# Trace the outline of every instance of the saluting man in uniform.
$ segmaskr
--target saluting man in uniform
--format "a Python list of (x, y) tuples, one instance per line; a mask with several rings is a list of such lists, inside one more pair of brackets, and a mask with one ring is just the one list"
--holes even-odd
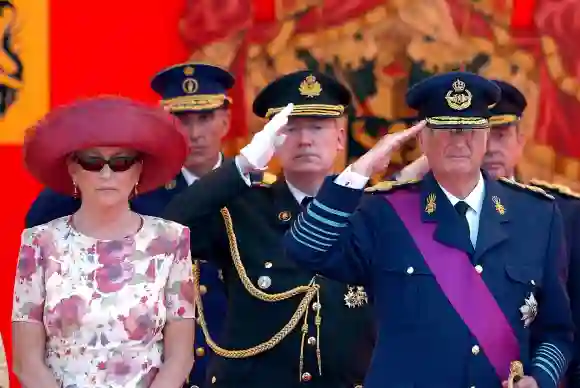
[[(492, 117), (490, 118), (491, 130), (483, 167), (492, 175), (498, 177), (507, 177), (517, 181), (516, 167), (522, 155), (526, 139), (524, 129), (520, 127), (521, 118), (527, 106), (526, 98), (516, 87), (504, 81), (496, 80), (496, 84), (502, 89), (501, 101), (491, 109)], [(572, 313), (576, 327), (580, 328), (580, 238), (580, 194), (574, 193), (569, 188), (533, 179), (530, 184), (541, 188), (553, 196), (562, 214), (566, 233), (567, 249), (570, 260), (567, 285), (572, 308)], [(567, 388), (580, 388), (580, 342), (576, 333), (576, 340), (575, 353), (566, 378)]]
[[(407, 102), (425, 120), (408, 130), (387, 136), (336, 178), (328, 178), (311, 204), (298, 216), (285, 240), (288, 256), (301, 266), (331, 278), (368, 287), (374, 296), (379, 328), (378, 341), (364, 387), (369, 388), (413, 386), (419, 388), (506, 387), (515, 380), (518, 388), (557, 387), (572, 356), (574, 328), (565, 286), (560, 276), (566, 265), (562, 217), (552, 197), (543, 191), (505, 179), (495, 180), (481, 170), (489, 129), (489, 107), (500, 100), (500, 89), (495, 83), (472, 73), (454, 72), (434, 76), (415, 85), (407, 94)], [(362, 188), (368, 177), (385, 167), (400, 144), (417, 133), (431, 170), (421, 181), (379, 186), (364, 195)]]
[[(181, 173), (163, 187), (148, 193), (136, 196), (130, 203), (133, 210), (145, 215), (160, 216), (171, 199), (201, 177), (225, 162), (221, 153), (221, 143), (229, 128), (230, 118), (228, 107), (231, 101), (226, 92), (234, 85), (234, 78), (230, 73), (218, 67), (207, 64), (195, 63), (178, 64), (165, 69), (152, 78), (151, 88), (160, 95), (162, 106), (182, 122), (188, 130), (191, 147), (190, 152)], [(203, 262), (201, 266), (201, 281), (200, 292), (203, 297), (207, 317), (211, 324), (212, 336), (218, 336), (225, 315), (226, 305), (225, 290), (217, 269), (213, 264)], [(75, 212), (80, 206), (79, 199), (59, 194), (46, 188), (40, 194), (31, 207), (26, 217), (26, 227), (29, 228)], [(196, 328), (195, 364), (186, 387), (196, 388), (201, 387), (205, 378), (205, 369), (212, 352), (206, 345), (201, 329)]]
[[(350, 102), (350, 95), (347, 89), (331, 77), (313, 71), (297, 71), (275, 80), (259, 93), (253, 104), (254, 114), (270, 120), (233, 161), (226, 163), (174, 198), (164, 217), (191, 227), (193, 257), (212, 260), (222, 268), (228, 296), (228, 312), (222, 339), (213, 345), (220, 357), (213, 360), (208, 376), (211, 386), (222, 388), (296, 388), (300, 387), (335, 388), (360, 388), (367, 369), (374, 342), (375, 332), (364, 287), (354, 284), (344, 284), (319, 276), (313, 271), (302, 269), (285, 257), (281, 239), (300, 211), (314, 196), (327, 175), (332, 172), (335, 160), (344, 143), (345, 110)], [(284, 170), (281, 179), (263, 172), (275, 152)], [(200, 324), (206, 326), (201, 313)]]

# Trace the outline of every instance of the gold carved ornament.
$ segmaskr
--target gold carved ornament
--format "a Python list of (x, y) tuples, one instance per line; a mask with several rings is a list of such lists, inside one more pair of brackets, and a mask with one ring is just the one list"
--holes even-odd
[(515, 383), (525, 376), (524, 375), (523, 364), (519, 361), (512, 361), (510, 364), (510, 371), (508, 379), (508, 388), (514, 388)]
[(266, 293), (255, 287), (244, 268), (239, 251), (231, 217), (228, 209), (224, 207), (220, 210), (226, 228), (233, 264), (240, 279), (246, 290), (257, 299), (267, 302), (273, 303), (285, 300), (300, 294), (305, 294), (297, 309), (286, 325), (269, 340), (247, 349), (236, 349), (232, 350), (223, 348), (214, 341), (209, 332), (205, 318), (201, 294), (199, 290), (199, 264), (196, 259), (193, 264), (193, 270), (194, 286), (197, 292), (195, 297), (197, 314), (196, 321), (200, 326), (205, 337), (208, 345), (216, 354), (222, 357), (239, 359), (251, 357), (265, 352), (275, 347), (298, 326), (300, 319), (304, 316), (304, 321), (301, 328), (302, 334), (301, 342), (299, 375), (302, 376), (304, 356), (304, 346), (308, 329), (308, 312), (310, 304), (315, 297), (317, 298), (315, 323), (317, 330), (316, 352), (319, 371), (322, 375), (322, 367), (320, 347), (320, 326), (321, 326), (319, 286), (313, 278), (308, 286), (299, 286), (281, 293), (271, 294)]

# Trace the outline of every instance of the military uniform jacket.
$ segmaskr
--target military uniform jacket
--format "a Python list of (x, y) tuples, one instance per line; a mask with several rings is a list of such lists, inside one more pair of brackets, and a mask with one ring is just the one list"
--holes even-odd
[(575, 339), (574, 356), (568, 371), (567, 382), (566, 388), (580, 388), (580, 339), (578, 335), (578, 328), (580, 328), (580, 222), (580, 195), (567, 190), (567, 188), (540, 181), (532, 180), (531, 184), (541, 188), (553, 195), (563, 217), (566, 236), (568, 257), (570, 261), (569, 263), (567, 287), (570, 298), (572, 313), (575, 325), (577, 329)]
[[(58, 218), (73, 214), (79, 209), (81, 203), (79, 199), (58, 193), (48, 189), (44, 189), (33, 203), (26, 216), (25, 225), (28, 228), (46, 223)], [(202, 289), (205, 293), (203, 297), (205, 301), (207, 318), (212, 324), (211, 330), (214, 336), (218, 336), (221, 329), (221, 324), (225, 316), (226, 300), (223, 284), (219, 278), (218, 269), (210, 263), (202, 263), (201, 278)], [(153, 216), (160, 216), (172, 197), (186, 188), (188, 184), (180, 173), (175, 179), (159, 189), (137, 196), (131, 202), (131, 208), (138, 213)], [(206, 345), (204, 335), (198, 327), (196, 330), (195, 343), (196, 363), (186, 385), (187, 388), (191, 387), (195, 388), (203, 386), (208, 359), (212, 356), (211, 351)]]
[(379, 332), (372, 363), (365, 384), (365, 388), (402, 387), (427, 388), (498, 387), (508, 376), (512, 360), (522, 361), (525, 374), (533, 376), (542, 388), (556, 387), (568, 364), (572, 349), (573, 325), (566, 291), (560, 275), (565, 264), (562, 220), (553, 198), (512, 182), (490, 180), (484, 173), (485, 190), (475, 250), (461, 230), (461, 219), (430, 173), (420, 182), (363, 195), (361, 191), (340, 186), (329, 179), (286, 236), (285, 245), (288, 255), (301, 266), (338, 280), (366, 285), (374, 295)]
[[(231, 350), (261, 347), (286, 326), (305, 299), (304, 291), (278, 301), (264, 299), (296, 288), (316, 284), (320, 291), (305, 306), (305, 314), (296, 321), (296, 327), (282, 335), (283, 339), (271, 349), (261, 352), (242, 352), (241, 356), (228, 352), (213, 361), (208, 378), (214, 387), (259, 388), (291, 388), (304, 386), (338, 388), (355, 387), (362, 383), (372, 350), (375, 333), (368, 306), (348, 308), (344, 301), (348, 286), (319, 276), (312, 271), (301, 269), (284, 257), (281, 239), (301, 209), (284, 182), (280, 180), (271, 185), (260, 184), (250, 187), (243, 180), (233, 162), (225, 164), (202, 178), (173, 200), (163, 217), (188, 225), (191, 230), (192, 257), (216, 261), (222, 269), (228, 296), (228, 312), (220, 347)], [(240, 261), (237, 265), (233, 257), (223, 214), (219, 210), (225, 207), (231, 219)], [(320, 351), (322, 374), (320, 377), (317, 355), (318, 347)], [(321, 318), (318, 335), (316, 322), (318, 313)], [(305, 357), (300, 368), (300, 353)]]

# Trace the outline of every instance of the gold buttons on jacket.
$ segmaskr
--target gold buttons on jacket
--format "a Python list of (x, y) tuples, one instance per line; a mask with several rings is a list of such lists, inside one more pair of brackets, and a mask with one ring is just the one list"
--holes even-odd
[(478, 274), (481, 274), (483, 271), (483, 267), (481, 265), (477, 265), (476, 264), (475, 269)]
[(411, 266), (406, 269), (407, 274), (409, 274), (409, 275), (414, 273), (414, 268)]
[(201, 295), (205, 295), (206, 294), (208, 290), (207, 291), (207, 286), (203, 285), (200, 285), (200, 293)]
[(303, 382), (307, 382), (311, 381), (312, 377), (312, 375), (308, 372), (304, 372), (301, 377), (301, 378)]
[(314, 336), (308, 338), (307, 343), (312, 346), (316, 345), (317, 340), (315, 339), (317, 338), (313, 337)]
[(205, 349), (203, 347), (199, 347), (195, 349), (195, 353), (197, 355), (195, 356), (202, 357), (205, 355)]
[(212, 376), (211, 381), (212, 384), (215, 384), (217, 380), (216, 376)]
[(273, 264), (270, 262), (265, 262), (264, 265), (265, 269), (266, 267), (267, 269), (272, 268)]
[(474, 355), (478, 355), (480, 351), (480, 347), (478, 345), (474, 345), (472, 348), (472, 354)]

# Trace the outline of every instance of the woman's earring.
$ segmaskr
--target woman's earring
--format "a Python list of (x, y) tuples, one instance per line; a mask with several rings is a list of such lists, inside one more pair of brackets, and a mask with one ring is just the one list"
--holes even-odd
[(133, 191), (133, 195), (131, 196), (136, 197), (138, 194), (138, 182), (137, 182), (134, 187)]
[(78, 198), (79, 196), (78, 186), (77, 186), (76, 182), (73, 181), (73, 188), (74, 186), (73, 192), (73, 196), (74, 198)]

